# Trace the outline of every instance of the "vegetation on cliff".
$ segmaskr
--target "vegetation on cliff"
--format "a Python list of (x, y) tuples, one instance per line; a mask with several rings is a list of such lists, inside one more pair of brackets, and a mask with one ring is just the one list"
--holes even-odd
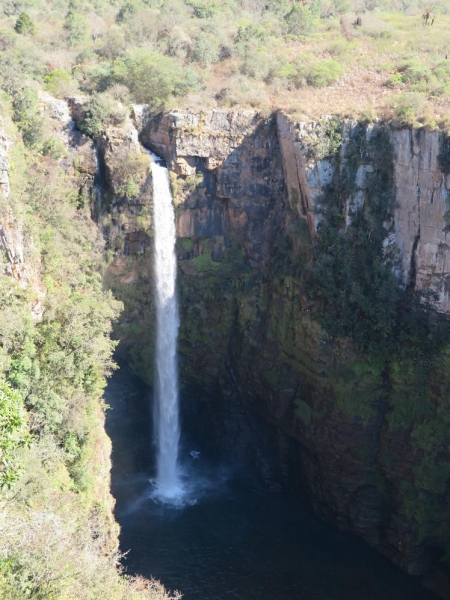
[(110, 336), (112, 323), (120, 313), (121, 305), (102, 285), (103, 241), (95, 224), (91, 219), (90, 209), (58, 161), (65, 149), (43, 126), (33, 88), (24, 88), (12, 103), (5, 94), (1, 100), (2, 124), (10, 141), (9, 153), (11, 190), (7, 198), (0, 190), (1, 265), (0, 291), (0, 596), (5, 599), (72, 598), (163, 599), (169, 597), (157, 582), (121, 578), (118, 571), (117, 528), (112, 516), (112, 500), (109, 493), (109, 442), (103, 430), (104, 406), (101, 399), (106, 375), (113, 368), (112, 355), (115, 345)]

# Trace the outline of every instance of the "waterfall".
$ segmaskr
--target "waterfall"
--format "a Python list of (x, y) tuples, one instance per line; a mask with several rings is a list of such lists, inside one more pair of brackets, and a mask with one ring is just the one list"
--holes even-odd
[(179, 319), (176, 292), (176, 276), (177, 268), (175, 250), (176, 235), (175, 218), (168, 172), (157, 156), (151, 154), (153, 160), (151, 164), (153, 183), (154, 225), (154, 241), (155, 251), (154, 266), (156, 285), (155, 295), (156, 311), (156, 378), (154, 412), (155, 434), (157, 445), (157, 493), (159, 497), (168, 499), (177, 497), (181, 492), (177, 461), (179, 436), (179, 409), (177, 359), (177, 342)]

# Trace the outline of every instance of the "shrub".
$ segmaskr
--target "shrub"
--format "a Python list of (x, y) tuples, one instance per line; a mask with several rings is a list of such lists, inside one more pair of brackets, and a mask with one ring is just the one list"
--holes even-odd
[(17, 480), (20, 474), (21, 469), (21, 465), (17, 458), (16, 453), (19, 448), (27, 444), (30, 438), (28, 434), (26, 413), (24, 407), (23, 400), (19, 394), (10, 387), (4, 381), (0, 381), (0, 488), (10, 488)]
[(194, 59), (200, 63), (205, 67), (218, 62), (220, 57), (220, 44), (216, 36), (209, 33), (201, 32), (197, 37), (195, 44), (193, 53)]
[(35, 25), (28, 14), (26, 12), (22, 12), (18, 18), (15, 24), (14, 28), (17, 33), (24, 35), (34, 35), (35, 31)]
[(179, 94), (185, 91), (190, 87), (186, 75), (178, 64), (171, 58), (152, 51), (148, 51), (138, 48), (129, 52), (122, 58), (117, 59), (114, 68), (114, 80), (127, 86), (132, 94), (135, 102), (149, 104), (152, 110), (160, 109), (171, 95)]
[(138, 13), (139, 9), (143, 7), (140, 2), (135, 0), (133, 1), (128, 1), (123, 4), (118, 13), (116, 19), (116, 23), (123, 23), (133, 16)]
[(118, 102), (107, 93), (101, 94), (94, 94), (85, 109), (85, 117), (78, 126), (81, 131), (92, 137), (97, 137), (105, 130), (108, 125), (119, 125), (124, 121), (127, 115), (127, 109), (123, 107), (119, 106)]
[(240, 25), (235, 39), (235, 43), (238, 44), (246, 43), (252, 41), (262, 41), (264, 38), (264, 31), (259, 25), (255, 24), (248, 24), (244, 25)]
[(45, 141), (42, 146), (42, 154), (52, 158), (58, 160), (69, 155), (68, 151), (64, 143), (56, 137), (53, 137), (46, 140)]
[(184, 60), (190, 52), (192, 44), (192, 41), (188, 34), (179, 26), (176, 26), (171, 30), (168, 41), (169, 45), (169, 54), (182, 60)]
[(215, 14), (217, 9), (216, 5), (213, 1), (209, 0), (192, 0), (185, 2), (193, 8), (194, 14), (197, 18), (204, 19), (208, 19), (212, 18)]
[(75, 89), (75, 85), (70, 74), (63, 69), (54, 69), (50, 74), (45, 76), (44, 80), (46, 85), (46, 90), (53, 95), (57, 97), (65, 97), (73, 93)]
[(421, 93), (415, 92), (408, 92), (400, 95), (397, 99), (394, 108), (395, 116), (403, 122), (409, 124), (414, 124), (417, 120), (418, 114), (424, 105), (425, 99)]
[(13, 103), (14, 118), (21, 133), (24, 143), (29, 147), (36, 147), (42, 141), (43, 135), (43, 131), (42, 120), (39, 111), (38, 95), (35, 88), (26, 87), (16, 93)]
[(150, 159), (148, 153), (128, 152), (121, 152), (115, 154), (113, 163), (114, 173), (114, 183), (118, 193), (128, 199), (137, 196), (140, 191), (141, 185), (148, 174), (149, 170)]
[(410, 61), (398, 69), (401, 74), (402, 72), (402, 82), (407, 83), (411, 83), (413, 84), (425, 80), (425, 81), (429, 79), (431, 75), (431, 71), (427, 67), (416, 61)]
[(74, 46), (87, 41), (91, 28), (88, 19), (82, 14), (71, 9), (67, 15), (64, 23), (64, 27), (67, 32), (67, 38), (70, 46)]
[(287, 32), (297, 37), (310, 37), (315, 34), (316, 28), (314, 17), (309, 7), (302, 4), (295, 4), (289, 13), (285, 16), (285, 20), (287, 27)]
[(325, 87), (334, 83), (343, 73), (343, 68), (337, 61), (331, 60), (324, 60), (313, 63), (306, 75), (307, 84), (314, 87)]
[(335, 13), (341, 14), (350, 12), (351, 8), (351, 6), (349, 0), (333, 0), (333, 9)]
[(88, 69), (83, 84), (84, 90), (92, 92), (92, 91), (103, 92), (111, 85), (113, 78), (113, 68), (111, 63), (107, 61), (102, 61)]

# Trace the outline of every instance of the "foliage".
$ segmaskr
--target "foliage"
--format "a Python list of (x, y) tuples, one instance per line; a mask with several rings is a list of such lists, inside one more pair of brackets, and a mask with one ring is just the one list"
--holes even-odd
[[(393, 195), (392, 149), (384, 128), (375, 128), (368, 141), (363, 126), (359, 125), (347, 135), (346, 159), (336, 171), (334, 180), (326, 190), (320, 206), (321, 219), (318, 228), (318, 241), (313, 270), (315, 279), (314, 296), (323, 302), (322, 320), (327, 330), (333, 337), (351, 337), (359, 348), (388, 358), (394, 356), (436, 356), (446, 342), (448, 335), (448, 324), (438, 316), (426, 299), (409, 288), (402, 287), (395, 273), (396, 257), (389, 247), (389, 236), (392, 225)], [(365, 197), (363, 205), (352, 208), (346, 204), (355, 192), (356, 171), (368, 163), (372, 166), (365, 173)]]
[(24, 35), (30, 34), (34, 36), (36, 28), (34, 23), (30, 17), (26, 12), (22, 12), (19, 16), (15, 24), (14, 28), (17, 33)]
[(193, 55), (196, 61), (197, 61), (203, 66), (207, 67), (210, 65), (218, 62), (220, 57), (220, 44), (215, 35), (209, 33), (201, 32), (196, 39), (193, 49)]
[(316, 31), (316, 26), (314, 16), (309, 5), (305, 5), (301, 3), (295, 3), (290, 11), (285, 17), (287, 32), (297, 37), (310, 37), (314, 35)]
[(324, 60), (320, 61), (314, 62), (306, 74), (306, 78), (308, 85), (315, 87), (325, 87), (334, 83), (343, 73), (343, 68), (336, 60)]
[(326, 158), (336, 158), (340, 150), (342, 143), (342, 123), (340, 119), (336, 118), (329, 119), (323, 119), (318, 122), (313, 133), (317, 136), (313, 144), (314, 157), (318, 160), (322, 160)]
[(27, 428), (27, 420), (23, 400), (19, 393), (15, 392), (5, 381), (0, 381), (0, 488), (9, 488), (18, 480), (22, 466), (18, 460), (16, 455), (18, 448), (24, 446), (29, 442), (29, 438)]
[(49, 75), (45, 76), (44, 80), (46, 85), (46, 90), (53, 95), (57, 97), (65, 97), (74, 91), (74, 87), (72, 78), (70, 74), (63, 69), (58, 68), (51, 71)]
[(40, 116), (37, 89), (30, 87), (25, 87), (18, 91), (15, 95), (13, 102), (14, 118), (20, 131), (21, 131), (24, 143), (31, 148), (38, 146), (41, 142), (43, 138), (42, 120)]
[(67, 39), (70, 46), (76, 46), (86, 42), (90, 31), (90, 25), (85, 15), (71, 8), (70, 8), (64, 23), (64, 27), (67, 32)]
[[(89, 207), (79, 207), (76, 194), (58, 163), (52, 157), (29, 151), (18, 140), (9, 150), (14, 167), (10, 172), (12, 190), (9, 208), (21, 222), (25, 240), (23, 251), (31, 276), (26, 289), (5, 275), (0, 276), (0, 480), (2, 487), (2, 511), (0, 515), (0, 596), (7, 598), (110, 598), (120, 600), (131, 597), (138, 599), (168, 598), (158, 585), (146, 587), (141, 581), (118, 577), (110, 511), (100, 505), (107, 496), (107, 478), (95, 471), (108, 451), (101, 429), (102, 419), (100, 398), (105, 384), (105, 376), (114, 366), (112, 360), (111, 322), (118, 316), (121, 306), (103, 287), (100, 272), (102, 246), (96, 226), (90, 218)], [(14, 117), (20, 125), (35, 117), (36, 97), (25, 88), (14, 101)], [(29, 307), (38, 300), (45, 305), (41, 320), (33, 320)], [(45, 283), (45, 298), (41, 286), (35, 287), (38, 281)]]
[(87, 104), (84, 109), (85, 114), (83, 119), (78, 125), (79, 129), (88, 135), (94, 138), (100, 136), (103, 131), (109, 126), (116, 126), (122, 124), (126, 117), (127, 109), (118, 105), (117, 101), (109, 93), (101, 93), (92, 95), (90, 100)]
[(186, 3), (193, 7), (194, 15), (198, 18), (203, 19), (207, 19), (211, 18), (216, 14), (217, 8), (215, 2), (208, 0), (190, 0)]
[(160, 109), (171, 95), (182, 93), (190, 88), (188, 77), (189, 73), (185, 73), (173, 59), (155, 52), (142, 49), (136, 49), (127, 53), (124, 57), (117, 60), (114, 66), (114, 81), (126, 85), (130, 90), (135, 102), (148, 104), (154, 110)]
[[(344, 71), (354, 73), (365, 87), (360, 73), (367, 67), (379, 72), (386, 70), (387, 93), (392, 96), (399, 87), (405, 92), (419, 92), (434, 103), (450, 94), (445, 33), (448, 28), (449, 11), (434, 6), (435, 24), (424, 28), (418, 6), (412, 2), (393, 3), (389, 0), (345, 0), (298, 2), (287, 0), (248, 2), (197, 0), (129, 0), (120, 3), (88, 0), (49, 4), (41, 0), (26, 3), (4, 0), (4, 15), (17, 15), (25, 30), (28, 22), (20, 13), (31, 15), (42, 36), (15, 35), (14, 22), (5, 18), (0, 25), (0, 81), (9, 92), (14, 92), (34, 80), (42, 83), (44, 75), (61, 70), (74, 76), (73, 82), (64, 77), (55, 85), (60, 96), (73, 93), (75, 82), (87, 93), (106, 91), (117, 82), (130, 88), (133, 101), (150, 102), (156, 112), (173, 97), (181, 97), (207, 87), (207, 98), (216, 98), (223, 104), (245, 103), (250, 105), (269, 104), (269, 98), (278, 97), (286, 107), (296, 103), (295, 90), (307, 86), (325, 87), (333, 84)], [(446, 128), (447, 115), (438, 109), (435, 116), (418, 120), (426, 126)], [(339, 89), (333, 97), (333, 108), (342, 114), (345, 91)], [(355, 10), (362, 19), (362, 26), (355, 27), (349, 16)], [(298, 39), (308, 40), (308, 46), (298, 46)], [(350, 76), (343, 83), (354, 90)], [(368, 88), (380, 85), (371, 77)], [(375, 100), (375, 109), (381, 109), (382, 100)], [(391, 115), (396, 111), (395, 102), (391, 102)], [(397, 115), (403, 119), (405, 111), (400, 108)], [(257, 89), (250, 79), (259, 81)], [(308, 103), (312, 112), (316, 103)], [(335, 62), (329, 60), (329, 49)]]
[(424, 96), (418, 92), (406, 92), (398, 97), (395, 107), (395, 116), (402, 122), (413, 126), (417, 121), (418, 114), (424, 104)]

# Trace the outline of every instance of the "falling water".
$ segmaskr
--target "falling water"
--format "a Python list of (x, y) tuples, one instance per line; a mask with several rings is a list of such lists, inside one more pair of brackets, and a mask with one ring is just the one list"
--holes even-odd
[(176, 294), (175, 218), (167, 169), (161, 163), (161, 159), (152, 154), (153, 161), (151, 165), (153, 184), (155, 262), (154, 262), (156, 285), (156, 361), (155, 412), (154, 416), (156, 441), (158, 449), (157, 464), (157, 495), (164, 500), (178, 497), (182, 491), (180, 483), (177, 463), (179, 434), (178, 378), (176, 349), (179, 324), (178, 308)]

